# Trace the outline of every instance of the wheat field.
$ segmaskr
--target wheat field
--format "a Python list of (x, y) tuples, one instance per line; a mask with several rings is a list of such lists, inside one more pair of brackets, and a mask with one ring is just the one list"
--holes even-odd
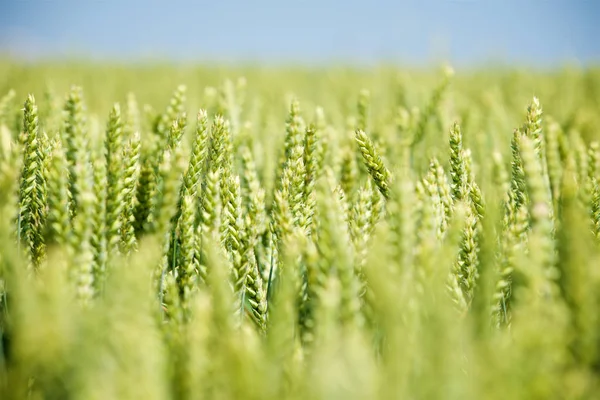
[(4, 59), (0, 65), (0, 399), (600, 399), (600, 69), (567, 67), (553, 71), (490, 68), (454, 72), (449, 66), (428, 70), (386, 66), (367, 68), (224, 68), (159, 64), (128, 66), (77, 62), (24, 64)]

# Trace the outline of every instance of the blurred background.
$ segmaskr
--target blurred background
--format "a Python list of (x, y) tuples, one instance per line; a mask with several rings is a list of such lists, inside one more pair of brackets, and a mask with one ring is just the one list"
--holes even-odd
[(74, 58), (78, 59), (130, 61), (165, 60), (176, 62), (316, 65), (338, 63), (357, 65), (392, 63), (416, 66), (449, 60), (455, 67), (468, 66), (513, 64), (543, 68), (566, 64), (589, 65), (600, 61), (600, 2), (595, 0), (583, 1), (444, 0), (368, 1), (297, 0), (292, 2), (269, 0), (160, 1), (156, 0), (136, 1), (93, 0), (83, 1), (49, 0), (3, 0), (0, 6), (0, 54), (23, 60)]

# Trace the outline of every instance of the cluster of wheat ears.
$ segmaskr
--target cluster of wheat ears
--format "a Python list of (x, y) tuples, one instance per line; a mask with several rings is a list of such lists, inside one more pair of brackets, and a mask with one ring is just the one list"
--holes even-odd
[[(244, 80), (208, 90), (206, 105), (191, 119), (186, 110), (186, 86), (178, 86), (163, 113), (146, 107), (142, 113), (133, 94), (112, 106), (106, 124), (90, 117), (83, 89), (73, 85), (59, 105), (40, 111), (34, 94), (19, 103), (12, 89), (0, 102), (0, 397), (43, 399), (393, 399), (593, 398), (600, 393), (600, 188), (598, 170), (600, 146), (581, 137), (574, 122), (556, 120), (542, 112), (543, 97), (522, 105), (522, 120), (502, 137), (509, 152), (485, 143), (485, 131), (467, 145), (461, 127), (469, 122), (467, 113), (443, 120), (440, 110), (454, 111), (444, 100), (454, 74), (447, 68), (421, 108), (400, 107), (383, 123), (373, 120), (371, 92), (360, 90), (344, 127), (330, 123), (326, 107), (304, 110), (300, 99), (289, 100), (282, 140), (262, 133), (244, 118)], [(272, 110), (266, 120), (281, 117)], [(11, 120), (19, 106), (19, 121)], [(276, 157), (264, 156), (273, 147)], [(433, 140), (438, 152), (428, 151)], [(500, 99), (491, 107), (503, 108)]]

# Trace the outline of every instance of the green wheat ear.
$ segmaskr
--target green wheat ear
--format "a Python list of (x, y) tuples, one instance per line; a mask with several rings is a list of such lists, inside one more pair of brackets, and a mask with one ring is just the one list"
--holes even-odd
[(198, 113), (197, 118), (197, 124), (192, 147), (192, 152), (188, 166), (183, 178), (183, 187), (187, 195), (198, 196), (201, 189), (202, 172), (204, 171), (209, 148), (210, 139), (208, 125), (208, 116), (206, 110), (201, 109)]
[(48, 217), (47, 222), (48, 242), (60, 245), (66, 245), (69, 241), (69, 237), (72, 233), (70, 204), (69, 201), (69, 171), (65, 151), (59, 137), (55, 137), (52, 147), (51, 160), (48, 170), (47, 186), (48, 198)]
[(366, 289), (366, 284), (363, 270), (368, 254), (370, 237), (373, 228), (371, 224), (373, 208), (373, 188), (370, 180), (368, 180), (366, 185), (358, 190), (357, 196), (357, 200), (354, 204), (351, 210), (350, 223), (350, 232), (354, 248), (356, 261), (355, 262), (355, 272), (361, 283), (361, 297)]
[(185, 195), (182, 200), (181, 211), (181, 216), (179, 220), (179, 232), (181, 240), (180, 253), (180, 258), (177, 265), (177, 281), (181, 297), (181, 303), (185, 314), (189, 318), (192, 298), (197, 284), (197, 273), (194, 261), (195, 258), (196, 234), (194, 227), (195, 217), (195, 198), (190, 195)]
[(179, 85), (174, 92), (164, 113), (160, 114), (153, 129), (157, 135), (164, 140), (168, 137), (172, 123), (183, 113), (186, 100), (186, 95), (187, 89), (185, 85)]
[(250, 248), (248, 257), (249, 267), (246, 279), (246, 297), (250, 306), (250, 316), (257, 326), (261, 333), (265, 333), (267, 328), (267, 298), (266, 285), (260, 274), (259, 267), (254, 256), (254, 252)]
[[(298, 100), (293, 99), (290, 105), (288, 116), (286, 120), (286, 133), (284, 141), (284, 147), (283, 152), (280, 157), (279, 164), (275, 178), (274, 191), (280, 190), (280, 185), (283, 178), (282, 176), (288, 166), (292, 151), (298, 152), (303, 147), (302, 139), (302, 135), (305, 125), (304, 119), (302, 118)], [(294, 154), (294, 160), (298, 167), (298, 154)]]
[(93, 231), (91, 240), (94, 256), (94, 263), (93, 267), (94, 273), (94, 281), (96, 290), (100, 291), (103, 283), (108, 259), (108, 255), (106, 207), (107, 179), (107, 173), (105, 159), (99, 154), (95, 154), (93, 162), (93, 188), (95, 200), (95, 204), (93, 218)]
[(130, 137), (133, 133), (142, 131), (142, 124), (140, 112), (135, 94), (133, 92), (129, 92), (127, 95), (126, 109), (125, 114), (124, 124), (123, 128), (125, 137)]
[(244, 229), (242, 217), (241, 196), (240, 181), (238, 176), (230, 176), (227, 187), (223, 194), (224, 207), (222, 211), (221, 242), (223, 247), (229, 256), (232, 267), (232, 277), (234, 290), (234, 294), (241, 298), (245, 289), (248, 266), (246, 252), (247, 250), (244, 238)]
[(77, 86), (73, 86), (68, 94), (64, 109), (66, 115), (62, 132), (62, 138), (66, 151), (66, 156), (69, 168), (69, 185), (70, 207), (74, 217), (78, 211), (78, 198), (82, 183), (87, 178), (77, 175), (81, 167), (77, 165), (82, 162), (87, 163), (88, 156), (87, 127), (86, 110), (83, 99), (83, 93), (81, 87)]
[(121, 253), (128, 254), (137, 248), (137, 239), (135, 233), (135, 213), (134, 213), (136, 201), (135, 192), (138, 182), (140, 170), (139, 160), (140, 154), (140, 139), (139, 134), (134, 133), (125, 146), (122, 151), (121, 157), (125, 164), (124, 165), (122, 176), (121, 196), (122, 206), (119, 207), (120, 213), (118, 216), (119, 222), (114, 225), (118, 227), (119, 231), (119, 249)]
[(355, 134), (355, 140), (362, 155), (365, 166), (366, 166), (371, 177), (381, 193), (386, 199), (389, 197), (389, 187), (391, 180), (391, 173), (384, 164), (382, 158), (375, 149), (373, 143), (363, 130), (357, 130)]
[[(320, 134), (315, 124), (310, 124), (306, 130), (304, 144), (304, 164), (305, 168), (304, 197), (303, 201), (305, 205), (305, 214), (304, 219), (306, 222), (305, 230), (310, 233), (311, 227), (313, 223), (313, 218), (316, 200), (315, 189), (315, 183), (320, 175), (321, 166), (319, 161), (319, 157), (323, 157), (323, 144), (320, 138)], [(319, 109), (317, 109), (317, 116), (319, 116)]]
[(468, 180), (466, 169), (463, 150), (462, 135), (459, 124), (455, 122), (450, 132), (450, 165), (451, 187), (451, 191), (454, 201), (460, 201), (466, 199), (468, 191), (467, 186), (468, 185), (467, 178)]
[(25, 142), (23, 150), (23, 163), (20, 180), (19, 199), (19, 211), (17, 220), (19, 237), (19, 243), (23, 242), (27, 249), (29, 257), (33, 266), (38, 268), (45, 256), (45, 246), (44, 233), (47, 215), (47, 202), (46, 179), (44, 172), (45, 159), (46, 155), (42, 136), (39, 131), (38, 120), (38, 111), (33, 94), (29, 95), (24, 106), (24, 117), (23, 121)]
[[(72, 278), (76, 288), (77, 296), (83, 304), (88, 304), (92, 298), (94, 293), (93, 282), (94, 284), (94, 252), (92, 243), (94, 224), (93, 220), (94, 214), (94, 208), (96, 200), (93, 185), (93, 169), (88, 159), (88, 155), (81, 151), (77, 151), (77, 161), (74, 167), (77, 185), (77, 210), (76, 214), (73, 218), (73, 235), (70, 237), (72, 242), (71, 247), (74, 252), (71, 262), (71, 270)], [(78, 148), (86, 149), (86, 145), (78, 146)], [(82, 140), (84, 144), (86, 139), (77, 139)]]
[(123, 129), (121, 119), (121, 113), (119, 104), (114, 104), (109, 116), (109, 120), (106, 131), (105, 148), (107, 172), (106, 205), (107, 239), (107, 244), (109, 252), (114, 252), (118, 250), (119, 241), (122, 221), (121, 216), (124, 205), (123, 168), (123, 149), (124, 145), (123, 140)]
[(355, 187), (358, 183), (358, 175), (359, 171), (357, 166), (355, 154), (357, 154), (349, 147), (345, 147), (341, 159), (340, 184), (346, 196), (353, 198), (355, 193), (356, 187)]
[(535, 244), (542, 247), (544, 251), (536, 250), (535, 254), (539, 260), (540, 266), (546, 270), (549, 270), (554, 267), (554, 239), (553, 234), (554, 228), (551, 216), (552, 214), (552, 208), (546, 193), (545, 179), (542, 162), (536, 155), (535, 139), (531, 139), (524, 135), (521, 139), (521, 151), (527, 186), (528, 193), (530, 197), (529, 210), (531, 217), (531, 235), (534, 235), (537, 240)]

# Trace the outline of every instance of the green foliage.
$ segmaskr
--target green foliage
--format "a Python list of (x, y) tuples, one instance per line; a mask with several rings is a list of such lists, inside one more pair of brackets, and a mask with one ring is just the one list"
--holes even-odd
[[(598, 70), (542, 72), (488, 70), (454, 74), (448, 67), (443, 75), (385, 68), (369, 72), (340, 69), (326, 73), (296, 70), (181, 68), (176, 75), (173, 67), (121, 68), (68, 65), (12, 66), (0, 84), (0, 182), (0, 398), (99, 399), (329, 399), (348, 398), (531, 399), (596, 398), (600, 390), (600, 272), (600, 198), (598, 112), (593, 94), (599, 90)], [(186, 84), (167, 88), (159, 76), (175, 76)], [(68, 93), (62, 111), (58, 92)], [(41, 77), (57, 79), (51, 89)], [(41, 104), (30, 94), (43, 91)], [(26, 98), (22, 110), (15, 99)]]

